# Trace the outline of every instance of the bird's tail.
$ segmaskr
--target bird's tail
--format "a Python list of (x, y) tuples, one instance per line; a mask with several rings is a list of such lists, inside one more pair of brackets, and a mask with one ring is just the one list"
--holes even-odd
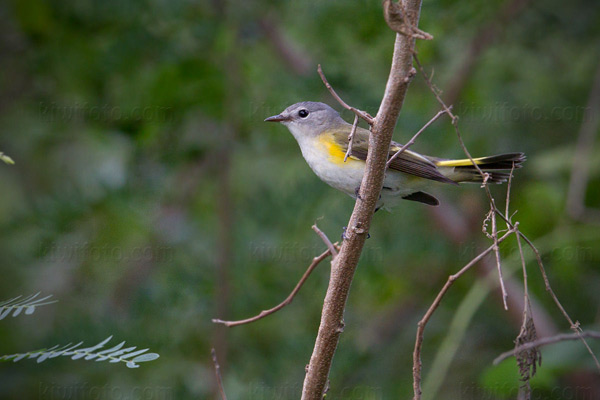
[[(526, 159), (524, 153), (506, 153), (492, 156), (477, 158), (473, 160), (483, 172), (488, 174), (487, 183), (501, 183), (506, 181), (510, 174), (510, 170), (520, 168)], [(443, 175), (458, 183), (463, 182), (483, 182), (483, 177), (475, 167), (470, 159), (450, 160), (436, 159), (432, 160)]]

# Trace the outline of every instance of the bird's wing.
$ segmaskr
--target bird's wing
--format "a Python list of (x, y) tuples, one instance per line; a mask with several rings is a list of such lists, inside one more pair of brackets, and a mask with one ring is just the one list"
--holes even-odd
[[(407, 149), (392, 161), (390, 165), (390, 169), (399, 171), (404, 173), (423, 178), (453, 184), (457, 183), (442, 174), (434, 163), (424, 156)], [(360, 160), (366, 160), (368, 152), (368, 143), (369, 131), (362, 128), (357, 128), (354, 137), (350, 156)], [(334, 135), (337, 143), (346, 151), (348, 147), (348, 138), (345, 133), (339, 132)], [(403, 145), (392, 141), (388, 158), (392, 157)]]

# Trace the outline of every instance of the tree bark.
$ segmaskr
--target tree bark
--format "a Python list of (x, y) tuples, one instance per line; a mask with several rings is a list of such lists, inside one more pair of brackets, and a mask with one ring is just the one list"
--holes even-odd
[[(382, 102), (372, 127), (369, 139), (369, 149), (365, 171), (356, 203), (347, 227), (346, 236), (338, 255), (332, 262), (330, 280), (324, 302), (320, 325), (313, 352), (308, 366), (303, 387), (302, 400), (321, 400), (326, 390), (330, 368), (340, 335), (344, 328), (343, 314), (356, 267), (359, 260), (383, 183), (392, 134), (410, 82), (416, 72), (412, 65), (412, 59), (415, 41), (415, 37), (396, 34), (392, 65)], [(402, 2), (405, 12), (405, 20), (413, 26), (417, 26), (420, 12), (421, 0), (406, 0)]]

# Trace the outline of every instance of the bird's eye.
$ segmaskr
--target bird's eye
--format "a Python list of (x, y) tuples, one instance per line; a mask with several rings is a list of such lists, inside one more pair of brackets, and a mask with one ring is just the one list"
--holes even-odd
[(305, 109), (301, 109), (300, 111), (299, 109), (298, 115), (302, 118), (306, 118), (309, 114), (309, 112)]

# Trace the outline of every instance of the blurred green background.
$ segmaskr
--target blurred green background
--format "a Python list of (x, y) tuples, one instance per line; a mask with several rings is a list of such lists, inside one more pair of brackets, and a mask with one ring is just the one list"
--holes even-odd
[[(320, 63), (333, 86), (348, 103), (376, 114), (390, 66), (394, 36), (383, 20), (380, 1), (299, 1), (87, 0), (15, 0), (0, 2), (0, 150), (15, 159), (15, 166), (0, 164), (0, 299), (40, 292), (60, 300), (30, 315), (0, 321), (0, 355), (81, 341), (91, 346), (109, 335), (160, 354), (161, 358), (133, 370), (121, 365), (61, 359), (0, 364), (0, 399), (192, 399), (217, 398), (209, 348), (216, 346), (229, 399), (297, 399), (317, 331), (329, 271), (326, 261), (314, 273), (291, 305), (274, 315), (250, 325), (221, 330), (210, 318), (241, 319), (273, 306), (287, 296), (311, 260), (326, 248), (310, 228), (315, 221), (333, 239), (337, 239), (352, 210), (353, 200), (320, 182), (307, 166), (287, 129), (261, 121), (301, 100), (324, 101), (339, 109), (322, 84), (315, 67)], [(573, 180), (583, 180), (585, 206), (600, 208), (600, 158), (593, 142), (599, 110), (590, 99), (600, 61), (600, 7), (597, 1), (424, 1), (420, 26), (436, 40), (418, 43), (419, 57), (460, 117), (463, 137), (473, 155), (523, 150), (529, 159), (513, 180), (511, 207), (522, 230), (540, 247), (552, 285), (567, 311), (588, 330), (600, 330), (600, 232), (597, 218), (577, 212), (579, 201), (567, 202)], [(485, 193), (475, 185), (459, 188), (438, 186), (443, 205), (435, 210), (409, 201), (393, 213), (377, 212), (353, 285), (345, 317), (346, 326), (332, 367), (329, 399), (409, 399), (412, 393), (412, 353), (416, 325), (447, 278), (490, 243), (480, 230), (487, 209)], [(491, 360), (512, 346), (520, 327), (522, 280), (514, 239), (501, 248), (511, 307), (504, 312), (493, 272), (487, 279), (491, 258), (456, 283), (427, 327), (423, 351), (425, 399), (513, 399), (520, 384), (514, 358), (494, 367)], [(582, 344), (570, 342), (542, 349), (543, 363), (532, 383), (535, 399), (600, 399), (600, 378)], [(410, 86), (394, 138), (404, 142), (440, 109), (418, 75)], [(570, 330), (547, 293), (531, 252), (526, 252), (539, 336)], [(419, 140), (414, 150), (443, 157), (462, 156), (451, 124), (442, 117)], [(575, 148), (583, 125), (591, 128), (592, 141)], [(592, 155), (579, 172), (573, 173), (573, 159), (586, 160), (586, 151)], [(499, 206), (504, 207), (505, 187), (493, 187)]]

